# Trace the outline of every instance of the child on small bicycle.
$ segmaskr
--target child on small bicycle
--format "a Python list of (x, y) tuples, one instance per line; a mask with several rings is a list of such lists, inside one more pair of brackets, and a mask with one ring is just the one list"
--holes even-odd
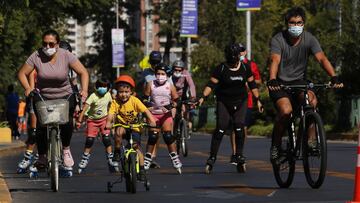
[(118, 167), (118, 163), (112, 161), (113, 157), (112, 148), (111, 137), (109, 136), (110, 132), (108, 129), (105, 129), (108, 112), (108, 108), (112, 101), (111, 94), (109, 93), (110, 85), (109, 81), (105, 79), (98, 79), (95, 84), (96, 91), (89, 96), (85, 103), (83, 110), (80, 115), (77, 122), (78, 126), (83, 122), (85, 111), (87, 115), (87, 131), (84, 152), (81, 160), (78, 165), (79, 169), (78, 171), (80, 175), (87, 166), (89, 161), (91, 149), (93, 145), (95, 139), (98, 135), (100, 129), (103, 144), (105, 148), (106, 154), (106, 158), (108, 162), (110, 172), (114, 172)]
[(173, 121), (171, 109), (176, 105), (176, 101), (178, 97), (176, 90), (173, 84), (168, 81), (168, 75), (171, 69), (165, 64), (161, 63), (155, 66), (155, 72), (156, 80), (151, 81), (147, 83), (144, 95), (148, 97), (150, 96), (150, 110), (154, 117), (155, 117), (157, 126), (161, 126), (161, 129), (155, 129), (153, 128), (149, 130), (149, 134), (147, 146), (147, 152), (145, 156), (145, 168), (147, 171), (150, 167), (152, 160), (152, 153), (154, 146), (157, 142), (159, 135), (160, 130), (162, 131), (162, 135), (165, 142), (168, 148), (169, 155), (172, 161), (174, 168), (181, 174), (181, 170), (182, 164), (177, 153), (175, 141), (176, 139), (172, 132), (173, 126)]
[[(125, 125), (134, 124), (138, 123), (138, 113), (144, 113), (148, 119), (150, 126), (156, 126), (155, 120), (150, 112), (147, 108), (139, 99), (132, 95), (132, 91), (135, 87), (135, 82), (130, 76), (126, 75), (120, 75), (115, 82), (115, 84), (117, 91), (117, 97), (111, 104), (106, 125), (106, 129), (111, 129), (113, 121), (116, 123), (124, 124)], [(139, 156), (139, 166), (140, 164), (139, 178), (141, 181), (145, 181), (144, 158), (143, 154), (139, 148), (141, 140), (140, 133), (140, 128), (134, 128), (130, 130), (126, 130), (122, 127), (115, 127), (115, 156), (114, 160), (120, 162), (120, 154), (122, 143), (122, 138), (129, 139), (131, 132), (135, 143), (134, 149), (135, 147)]]

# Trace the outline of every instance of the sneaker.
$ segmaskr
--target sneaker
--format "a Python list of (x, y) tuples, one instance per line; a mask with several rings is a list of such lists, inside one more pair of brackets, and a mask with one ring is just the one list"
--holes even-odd
[(74, 165), (74, 161), (72, 157), (71, 152), (69, 148), (65, 149), (63, 149), (63, 159), (64, 167), (72, 167)]
[(177, 169), (182, 167), (182, 164), (180, 160), (178, 155), (174, 152), (172, 152), (169, 154), (173, 164), (173, 167)]
[(270, 160), (272, 163), (276, 163), (277, 161), (280, 157), (280, 152), (278, 148), (279, 147), (273, 146), (272, 146), (270, 150)]
[(146, 153), (144, 159), (144, 168), (145, 170), (149, 170), (150, 166), (152, 162), (152, 158), (151, 153)]
[(235, 165), (236, 165), (238, 161), (237, 157), (238, 159), (238, 156), (233, 154), (232, 156), (231, 154), (230, 160), (230, 164)]

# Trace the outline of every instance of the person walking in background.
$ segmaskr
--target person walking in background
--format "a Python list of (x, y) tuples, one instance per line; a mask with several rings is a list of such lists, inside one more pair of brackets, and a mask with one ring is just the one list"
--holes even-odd
[(20, 134), (19, 134), (17, 125), (18, 115), (19, 102), (19, 98), (18, 94), (14, 91), (14, 87), (12, 84), (8, 86), (8, 91), (6, 95), (5, 102), (6, 100), (6, 114), (7, 120), (10, 126), (12, 134), (13, 139), (19, 139)]
[(20, 136), (25, 134), (27, 127), (27, 115), (28, 117), (26, 110), (26, 103), (24, 99), (22, 98), (20, 98), (19, 106), (18, 111), (18, 118), (17, 122), (18, 130)]

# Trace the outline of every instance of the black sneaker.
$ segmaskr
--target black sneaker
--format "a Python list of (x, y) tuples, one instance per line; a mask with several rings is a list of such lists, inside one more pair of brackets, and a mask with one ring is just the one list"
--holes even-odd
[(278, 159), (279, 161), (280, 156), (280, 152), (278, 148), (279, 147), (273, 146), (272, 146), (270, 150), (270, 160), (273, 164), (277, 164)]
[(231, 155), (230, 160), (230, 164), (235, 165), (236, 165), (238, 160), (237, 159), (237, 155)]

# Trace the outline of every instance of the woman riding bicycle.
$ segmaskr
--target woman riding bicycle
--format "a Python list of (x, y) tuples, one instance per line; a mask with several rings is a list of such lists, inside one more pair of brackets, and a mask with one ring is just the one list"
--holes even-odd
[(227, 129), (231, 120), (232, 120), (233, 126), (235, 133), (236, 151), (237, 163), (244, 165), (245, 163), (245, 158), (243, 154), (244, 138), (245, 140), (244, 127), (245, 118), (247, 107), (247, 89), (246, 85), (247, 83), (255, 98), (259, 111), (262, 111), (262, 105), (259, 99), (259, 92), (250, 68), (248, 64), (242, 63), (246, 53), (245, 47), (242, 44), (234, 43), (226, 46), (225, 51), (226, 62), (221, 64), (215, 68), (209, 81), (203, 92), (203, 96), (199, 100), (199, 104), (200, 106), (210, 94), (212, 90), (215, 90), (217, 100), (216, 111), (216, 128), (213, 133), (211, 141), (210, 154), (206, 164), (206, 173), (210, 173), (213, 165), (215, 163), (218, 150), (225, 132)]
[[(73, 129), (72, 118), (75, 106), (75, 96), (70, 84), (68, 76), (69, 68), (73, 69), (80, 77), (82, 89), (80, 93), (83, 98), (86, 98), (88, 94), (88, 86), (89, 76), (87, 71), (75, 55), (59, 47), (60, 38), (58, 33), (53, 30), (47, 30), (42, 36), (42, 48), (36, 51), (29, 57), (21, 68), (18, 73), (18, 78), (25, 91), (25, 96), (29, 96), (34, 89), (29, 84), (28, 76), (35, 68), (37, 72), (37, 81), (36, 88), (45, 100), (62, 99), (69, 99), (69, 123), (60, 126), (61, 133), (60, 131), (63, 149), (64, 169), (67, 171), (72, 171), (72, 167), (74, 163), (70, 150), (70, 143)], [(36, 133), (39, 157), (39, 163), (46, 165), (47, 142), (46, 127), (45, 128), (39, 125), (37, 125)], [(34, 104), (41, 100), (38, 94), (34, 98)], [(37, 109), (35, 107), (35, 112), (37, 115)]]

